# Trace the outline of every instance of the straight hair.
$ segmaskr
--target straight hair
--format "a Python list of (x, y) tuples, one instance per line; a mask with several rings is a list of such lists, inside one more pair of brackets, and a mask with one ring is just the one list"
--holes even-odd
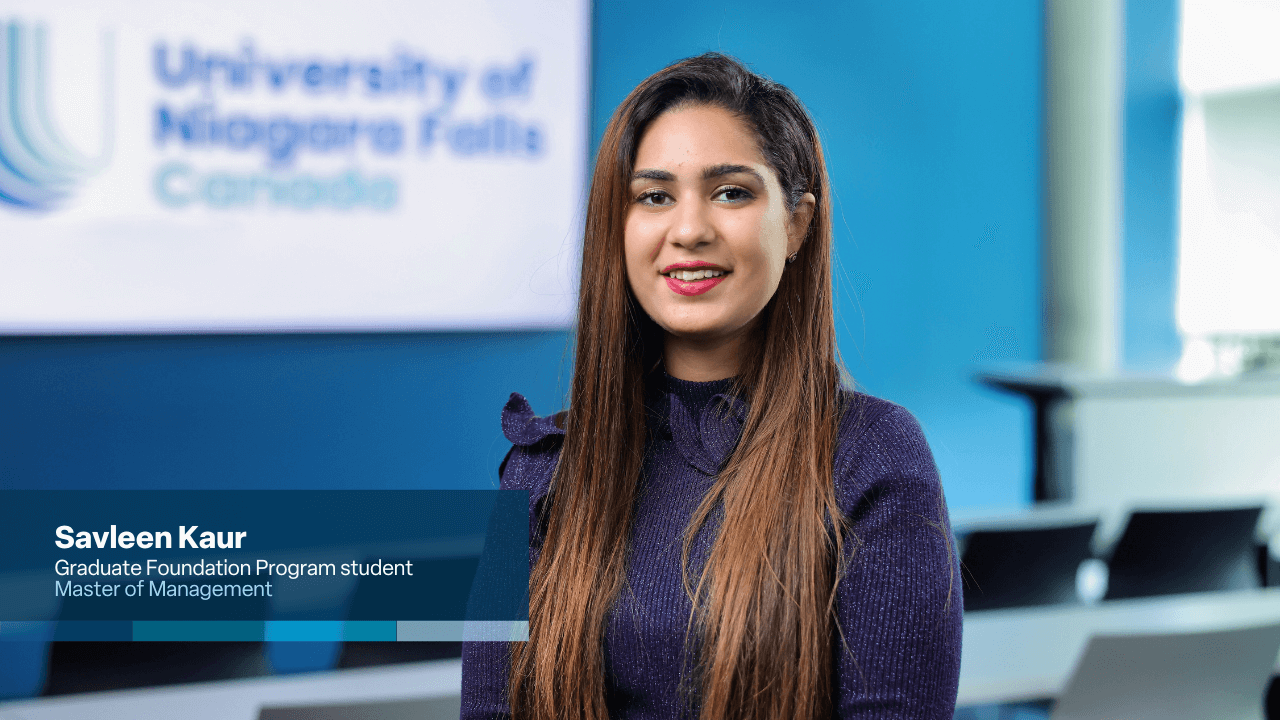
[[(831, 711), (835, 591), (842, 569), (845, 524), (835, 497), (832, 466), (841, 407), (831, 288), (831, 206), (825, 163), (815, 125), (794, 93), (722, 54), (710, 53), (675, 63), (643, 81), (620, 105), (606, 129), (598, 153), (587, 206), (573, 376), (563, 446), (547, 499), (542, 551), (531, 572), (529, 641), (513, 644), (509, 693), (513, 718), (606, 720), (603, 635), (607, 617), (625, 581), (627, 551), (646, 438), (645, 385), (661, 358), (662, 332), (641, 309), (630, 289), (624, 258), (624, 231), (637, 146), (650, 124), (663, 113), (692, 105), (723, 108), (753, 129), (761, 153), (778, 178), (790, 212), (807, 192), (817, 199), (813, 217), (795, 261), (787, 266), (738, 371), (733, 392), (750, 404), (739, 441), (685, 531), (683, 557), (685, 587), (693, 606), (685, 648), (695, 658), (688, 677), (703, 719), (786, 720), (827, 716)], [(720, 524), (701, 568), (689, 568), (692, 538), (714, 515)]]

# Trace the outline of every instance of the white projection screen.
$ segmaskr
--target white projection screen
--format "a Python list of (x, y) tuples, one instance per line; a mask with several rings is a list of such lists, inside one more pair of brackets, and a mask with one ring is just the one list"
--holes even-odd
[(585, 0), (358, 0), (220, 0), (214, 3), (137, 0), (6, 0), (0, 23), (0, 334), (499, 329), (568, 326), (574, 303), (586, 165), (590, 4)]

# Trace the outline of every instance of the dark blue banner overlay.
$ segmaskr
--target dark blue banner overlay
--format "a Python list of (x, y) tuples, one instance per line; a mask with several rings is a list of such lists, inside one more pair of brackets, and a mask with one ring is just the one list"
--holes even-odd
[(0, 495), (0, 640), (507, 640), (528, 637), (528, 493), (523, 491), (6, 491)]

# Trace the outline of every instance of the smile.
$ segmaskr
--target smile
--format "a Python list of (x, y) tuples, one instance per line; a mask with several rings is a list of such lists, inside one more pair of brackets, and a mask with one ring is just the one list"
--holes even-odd
[(666, 266), (661, 272), (669, 288), (675, 293), (686, 296), (694, 296), (708, 292), (723, 281), (730, 272), (716, 265), (700, 261), (696, 261)]
[(697, 270), (677, 269), (665, 274), (669, 278), (683, 281), (687, 283), (710, 278), (719, 277), (725, 274), (726, 271), (715, 269)]
[[(665, 277), (665, 281), (670, 289), (680, 295), (689, 296), (699, 295), (709, 291), (725, 280), (725, 273), (722, 271), (715, 276), (700, 278), (687, 281), (673, 277), (674, 273)], [(682, 275), (689, 275), (696, 274), (701, 276), (703, 273), (682, 273)]]

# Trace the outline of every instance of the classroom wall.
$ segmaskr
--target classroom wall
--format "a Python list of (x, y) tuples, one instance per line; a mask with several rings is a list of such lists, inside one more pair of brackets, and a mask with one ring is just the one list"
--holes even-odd
[(1177, 268), (1177, 241), (1181, 107), (1177, 70), (1179, 0), (1146, 0), (1126, 3), (1126, 30), (1124, 166), (1125, 179), (1123, 237), (1124, 246), (1123, 299), (1123, 363), (1129, 369), (1142, 372), (1169, 371), (1181, 356), (1181, 344), (1174, 318)]
[(496, 469), (508, 447), (497, 422), (511, 390), (520, 390), (538, 408), (558, 407), (567, 333), (542, 331), (517, 333), (240, 335), (28, 338), (0, 338), (0, 488), (496, 488)]
[[(731, 53), (794, 89), (812, 110), (823, 134), (836, 202), (837, 320), (843, 358), (862, 390), (902, 403), (917, 415), (936, 454), (951, 507), (1016, 506), (1030, 499), (1030, 415), (1022, 401), (981, 388), (971, 380), (975, 369), (994, 362), (1038, 360), (1040, 343), (1042, 12), (1039, 3), (1001, 0), (974, 5), (922, 0), (913, 3), (843, 2), (643, 5), (599, 2), (595, 8), (592, 134), (595, 143), (616, 103), (644, 76), (679, 58), (712, 49)], [(507, 393), (521, 390), (543, 414), (558, 410), (568, 383), (567, 332), (506, 333), (0, 338), (0, 487), (326, 487), (488, 487), (506, 447), (497, 424)], [(1166, 272), (1165, 235), (1145, 234), (1149, 265), (1127, 264), (1125, 295), (1144, 321), (1172, 323), (1172, 308), (1160, 294), (1141, 306), (1146, 275)], [(1149, 350), (1126, 335), (1126, 356), (1144, 358), (1168, 349)]]

